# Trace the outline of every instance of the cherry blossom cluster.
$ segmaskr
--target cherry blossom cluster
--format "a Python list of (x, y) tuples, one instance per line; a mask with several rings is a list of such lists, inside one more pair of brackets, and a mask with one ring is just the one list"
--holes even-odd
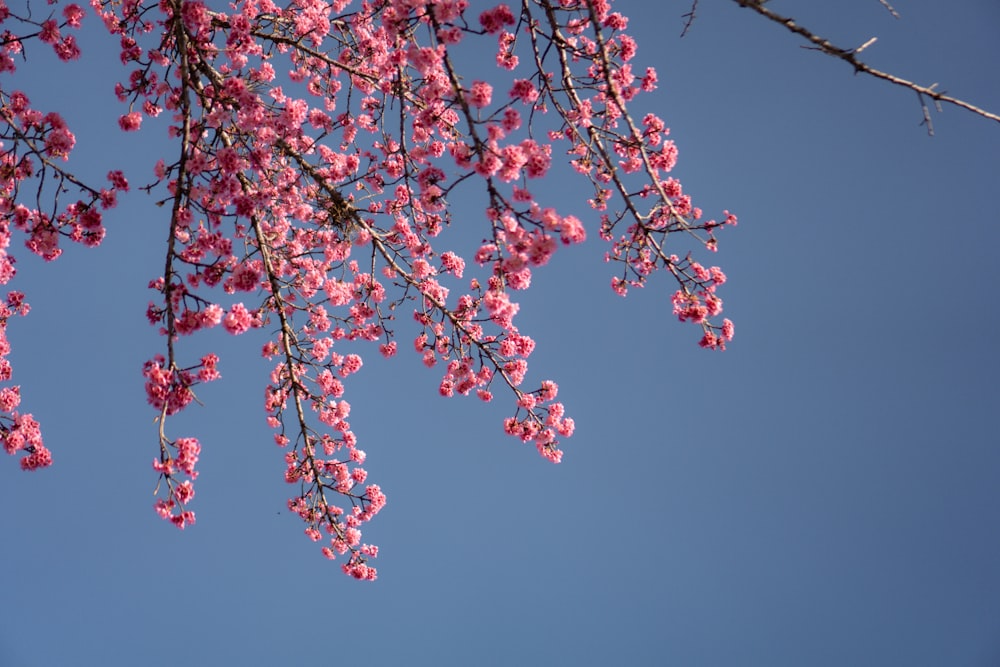
[[(17, 69), (15, 57), (23, 55), (26, 42), (35, 38), (51, 47), (60, 60), (67, 61), (79, 59), (80, 53), (75, 37), (72, 33), (64, 34), (62, 31), (80, 29), (86, 11), (80, 6), (74, 3), (64, 5), (60, 13), (51, 12), (46, 18), (39, 20), (32, 18), (30, 9), (23, 14), (12, 11), (7, 3), (3, 1), (0, 5), (0, 24), (6, 24), (7, 28), (3, 34), (2, 47), (0, 47), (0, 73), (13, 73)], [(9, 28), (11, 24), (17, 25), (14, 31)]]
[[(128, 182), (120, 170), (107, 173), (108, 186), (86, 184), (65, 167), (76, 142), (75, 136), (60, 113), (35, 108), (25, 93), (9, 86), (9, 79), (17, 73), (17, 59), (27, 57), (33, 39), (48, 45), (62, 61), (75, 60), (80, 54), (73, 31), (79, 28), (86, 11), (75, 3), (51, 8), (45, 18), (36, 18), (30, 10), (21, 15), (0, 1), (0, 25), (3, 31), (0, 41), (0, 285), (6, 285), (16, 277), (15, 258), (11, 251), (11, 240), (19, 232), (28, 250), (48, 261), (55, 260), (63, 252), (59, 242), (64, 239), (91, 247), (99, 245), (104, 237), (103, 212), (116, 206), (119, 194), (129, 191)], [(28, 471), (52, 464), (51, 452), (44, 446), (38, 422), (30, 415), (16, 411), (21, 399), (20, 386), (2, 386), (0, 390), (0, 437), (8, 454), (25, 453), (20, 465)], [(13, 370), (7, 357), (10, 350), (6, 329), (9, 317), (15, 314), (26, 314), (29, 308), (22, 292), (9, 292), (5, 305), (0, 305), (0, 382), (10, 382)]]
[[(19, 461), (23, 470), (33, 470), (51, 465), (52, 461), (51, 452), (44, 446), (38, 422), (29, 414), (20, 413), (17, 409), (20, 405), (21, 397), (19, 386), (5, 386), (0, 389), (0, 441), (8, 455), (23, 452), (27, 455)], [(17, 315), (26, 315), (30, 309), (20, 292), (9, 292), (4, 302), (0, 303), (0, 380), (5, 382), (11, 379), (11, 365), (7, 357), (12, 349), (6, 335), (6, 325), (8, 318)]]
[[(552, 380), (526, 386), (534, 340), (517, 327), (517, 296), (559, 248), (585, 242), (589, 227), (612, 246), (606, 258), (623, 266), (611, 285), (621, 295), (661, 269), (679, 284), (672, 301), (677, 317), (703, 327), (702, 346), (721, 349), (732, 336), (732, 323), (714, 324), (723, 304), (715, 292), (726, 276), (675, 251), (681, 238), (715, 250), (715, 231), (737, 219), (706, 220), (671, 176), (678, 154), (662, 119), (649, 112), (636, 121), (628, 108), (658, 84), (654, 69), (633, 73), (636, 44), (609, 0), (524, 0), (516, 6), (444, 0), (235, 0), (226, 7), (197, 0), (92, 0), (92, 7), (119, 45), (124, 72), (114, 91), (124, 106), (118, 125), (126, 133), (163, 123), (177, 150), (150, 166), (153, 181), (141, 188), (155, 198), (170, 229), (163, 272), (149, 282), (155, 296), (145, 314), (164, 336), (165, 350), (143, 367), (148, 402), (159, 412), (160, 454), (153, 464), (162, 484), (155, 511), (181, 528), (195, 521), (190, 505), (201, 443), (166, 433), (167, 419), (193, 402), (195, 385), (219, 378), (220, 358), (205, 350), (197, 363), (182, 362), (181, 338), (219, 325), (232, 336), (259, 330), (266, 337), (261, 354), (273, 363), (264, 398), (265, 415), (284, 458), (284, 481), (296, 488), (287, 505), (306, 524), (305, 533), (351, 577), (374, 580), (377, 547), (362, 542), (361, 528), (385, 506), (386, 496), (363, 467), (367, 459), (349, 422), (346, 380), (364, 367), (356, 345), (372, 342), (385, 357), (396, 356), (403, 335), (426, 366), (439, 368), (438, 392), (445, 397), (471, 394), (490, 402), (497, 390), (511, 393), (515, 409), (501, 428), (555, 463), (564, 455), (558, 444), (575, 430)], [(110, 189), (94, 190), (70, 180), (91, 195), (58, 215), (18, 211), (16, 183), (37, 173), (29, 157), (50, 168), (72, 148), (72, 135), (58, 116), (36, 114), (11, 94), (1, 108), (17, 150), (4, 162), (15, 183), (3, 218), (25, 234), (31, 250), (52, 259), (59, 251), (46, 235), (63, 234), (86, 243), (104, 234), (98, 209), (111, 207), (129, 184), (113, 171)], [(590, 214), (566, 211), (542, 186), (562, 162), (591, 188)], [(454, 216), (448, 199), (462, 188), (481, 198), (479, 242), (467, 248), (469, 215)], [(470, 77), (458, 53), (487, 45), (496, 69)], [(69, 52), (60, 30), (79, 24), (77, 10), (66, 8), (63, 22), (50, 25), (38, 37)]]

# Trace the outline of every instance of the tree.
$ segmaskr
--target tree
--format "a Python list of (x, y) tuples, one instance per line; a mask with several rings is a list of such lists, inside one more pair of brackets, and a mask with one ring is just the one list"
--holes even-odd
[[(374, 579), (376, 547), (361, 543), (360, 526), (380, 511), (386, 497), (362, 467), (366, 457), (351, 430), (343, 380), (361, 368), (361, 356), (337, 352), (343, 341), (371, 341), (387, 358), (411, 343), (426, 365), (441, 368), (440, 394), (472, 394), (488, 402), (497, 388), (512, 392), (515, 406), (503, 429), (557, 463), (562, 455), (557, 442), (575, 429), (549, 380), (527, 390), (523, 384), (534, 342), (515, 325), (517, 291), (529, 288), (533, 269), (546, 264), (559, 246), (583, 242), (589, 229), (611, 245), (606, 259), (617, 267), (610, 286), (622, 296), (660, 271), (670, 274), (673, 310), (680, 320), (699, 325), (701, 346), (721, 350), (733, 336), (733, 323), (720, 319), (723, 272), (686, 249), (716, 249), (716, 231), (737, 221), (728, 211), (705, 217), (670, 175), (677, 152), (660, 117), (635, 110), (657, 82), (655, 70), (632, 64), (637, 45), (627, 34), (627, 20), (604, 2), (525, 2), (517, 13), (505, 5), (475, 7), (463, 0), (309, 3), (240, 2), (227, 9), (173, 0), (161, 3), (94, 3), (108, 33), (120, 43), (123, 74), (115, 92), (124, 106), (119, 125), (128, 133), (145, 123), (167, 125), (176, 151), (155, 163), (155, 181), (135, 187), (136, 176), (112, 170), (104, 184), (68, 164), (75, 136), (61, 115), (34, 108), (26, 95), (4, 85), (4, 247), (16, 229), (31, 251), (50, 261), (59, 257), (61, 238), (96, 246), (105, 237), (103, 215), (129, 190), (145, 190), (168, 229), (163, 271), (149, 283), (156, 295), (147, 317), (163, 333), (165, 349), (144, 366), (146, 394), (158, 417), (159, 514), (181, 528), (195, 521), (190, 505), (201, 443), (194, 437), (169, 432), (167, 420), (195, 401), (194, 387), (219, 378), (217, 355), (180, 343), (190, 334), (219, 325), (234, 336), (259, 328), (271, 334), (262, 351), (275, 364), (267, 390), (267, 419), (286, 454), (285, 480), (300, 489), (288, 505), (307, 525), (305, 532), (357, 579)], [(47, 43), (63, 61), (81, 57), (72, 33), (83, 22), (84, 10), (68, 4), (41, 17), (7, 10), (2, 15), (9, 30), (0, 71), (16, 72), (15, 56)], [(31, 471), (53, 463), (32, 414), (20, 411), (18, 386), (0, 389), (4, 444)], [(477, 193), (485, 221), (479, 247), (455, 252), (449, 241), (450, 199), (466, 189)], [(586, 185), (593, 221), (561, 214), (559, 193), (546, 193), (541, 181), (563, 155)], [(460, 64), (486, 44), (497, 65), (490, 81), (469, 78)], [(29, 310), (22, 292), (10, 292), (0, 322)], [(788, 20), (753, 2), (739, 2), (788, 27)], [(14, 276), (13, 258), (7, 254), (0, 270), (4, 284)], [(855, 65), (858, 51), (821, 48)]]

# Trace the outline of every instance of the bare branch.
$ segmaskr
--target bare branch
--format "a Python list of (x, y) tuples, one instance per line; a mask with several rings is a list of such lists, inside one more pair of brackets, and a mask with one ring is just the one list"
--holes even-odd
[(699, 1), (700, 0), (693, 0), (690, 11), (682, 15), (685, 20), (684, 27), (680, 36), (683, 38), (688, 32), (696, 18), (696, 13)]
[[(781, 15), (767, 8), (761, 0), (733, 0), (742, 7), (748, 8), (778, 24), (785, 26), (788, 30), (801, 36), (812, 44), (812, 48), (849, 63), (854, 68), (856, 73), (864, 73), (916, 92), (922, 103), (925, 96), (939, 105), (944, 103), (956, 106), (993, 121), (1000, 122), (1000, 116), (964, 101), (934, 90), (935, 85), (929, 86), (922, 86), (916, 83), (876, 69), (859, 60), (856, 55), (871, 43), (871, 39), (858, 49), (844, 49), (817, 35), (808, 29), (796, 23), (793, 19)], [(925, 123), (927, 120), (926, 105), (924, 105)]]

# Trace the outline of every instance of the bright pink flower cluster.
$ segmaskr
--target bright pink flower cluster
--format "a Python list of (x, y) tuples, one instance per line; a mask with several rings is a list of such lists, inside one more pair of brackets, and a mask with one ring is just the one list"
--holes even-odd
[(165, 434), (164, 423), (167, 416), (177, 413), (195, 399), (193, 387), (201, 383), (213, 381), (221, 377), (217, 367), (219, 359), (216, 354), (206, 354), (196, 366), (180, 369), (160, 355), (145, 363), (143, 373), (146, 378), (147, 401), (160, 411), (160, 445), (159, 458), (153, 460), (153, 468), (160, 476), (160, 488), (164, 489), (165, 496), (158, 499), (154, 505), (156, 513), (182, 529), (196, 521), (194, 511), (185, 508), (194, 496), (193, 482), (198, 476), (195, 466), (200, 456), (201, 446), (197, 438), (185, 437), (170, 440)]
[[(50, 45), (59, 59), (65, 62), (79, 58), (80, 50), (73, 35), (63, 35), (61, 31), (66, 28), (77, 29), (81, 27), (84, 10), (77, 4), (67, 4), (62, 11), (63, 19), (61, 23), (54, 18), (50, 18), (41, 22), (40, 29), (36, 34), (40, 41)], [(0, 22), (13, 17), (5, 5)], [(14, 70), (13, 64), (8, 65), (0, 65), (0, 71)], [(16, 17), (26, 23), (33, 23), (25, 18)], [(9, 43), (10, 39), (4, 42)]]
[[(184, 508), (194, 496), (193, 480), (198, 476), (195, 466), (200, 456), (201, 446), (196, 438), (179, 438), (172, 442), (161, 442), (161, 457), (153, 460), (153, 468), (161, 477), (161, 481), (165, 482), (167, 491), (165, 498), (158, 499), (154, 505), (157, 514), (182, 529), (196, 521), (194, 512)], [(189, 478), (183, 481), (177, 481), (181, 475)], [(173, 457), (169, 454), (173, 450)]]
[(195, 397), (192, 388), (199, 383), (215, 380), (220, 376), (216, 368), (219, 359), (215, 354), (204, 355), (199, 364), (190, 368), (178, 369), (174, 365), (168, 364), (162, 355), (157, 355), (143, 365), (143, 374), (146, 379), (145, 387), (148, 401), (155, 409), (160, 410), (166, 415), (175, 414), (188, 405)]
[[(17, 409), (21, 401), (20, 386), (5, 386), (0, 389), (0, 439), (6, 452), (13, 455), (19, 452), (27, 453), (20, 461), (23, 470), (34, 470), (51, 465), (53, 457), (44, 444), (38, 422), (29, 414), (20, 413)], [(11, 379), (12, 369), (7, 357), (12, 349), (6, 335), (6, 323), (10, 317), (27, 314), (29, 308), (21, 292), (10, 292), (4, 302), (0, 302), (0, 381), (7, 381)]]

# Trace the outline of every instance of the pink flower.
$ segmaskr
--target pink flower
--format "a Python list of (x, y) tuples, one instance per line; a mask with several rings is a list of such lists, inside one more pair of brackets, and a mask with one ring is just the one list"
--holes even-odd
[(81, 53), (74, 36), (68, 35), (52, 46), (58, 57), (64, 62), (75, 60), (79, 58)]
[(654, 68), (648, 67), (645, 74), (641, 80), (642, 82), (641, 87), (643, 91), (649, 92), (656, 89), (657, 80), (658, 80), (657, 74)]
[(522, 122), (520, 113), (515, 108), (508, 107), (504, 112), (503, 118), (501, 122), (502, 128), (507, 132), (512, 132), (521, 127)]
[(532, 104), (538, 100), (539, 95), (538, 91), (532, 82), (526, 79), (516, 79), (514, 84), (509, 92), (509, 96), (513, 98), (519, 99), (526, 104)]
[(445, 44), (456, 44), (460, 42), (462, 38), (462, 30), (456, 26), (446, 28), (442, 28), (437, 31), (437, 36), (439, 41)]
[(121, 116), (118, 122), (121, 129), (127, 132), (135, 131), (139, 129), (142, 121), (142, 115), (138, 112), (131, 112)]
[(75, 135), (64, 126), (60, 127), (55, 127), (46, 135), (45, 144), (46, 151), (50, 156), (62, 158), (67, 161), (69, 153), (75, 145)]
[(505, 4), (501, 4), (492, 9), (482, 12), (479, 18), (480, 23), (486, 32), (492, 34), (501, 31), (505, 25), (512, 25), (515, 21), (514, 17), (509, 7)]
[(70, 27), (77, 28), (81, 26), (82, 19), (86, 13), (84, 11), (78, 4), (72, 3), (65, 6), (62, 13)]
[(252, 316), (242, 303), (238, 303), (233, 305), (229, 311), (222, 320), (223, 326), (228, 333), (235, 335), (242, 334), (250, 329), (252, 324)]
[(529, 156), (525, 167), (526, 173), (529, 178), (539, 178), (544, 177), (551, 165), (551, 147), (547, 145), (540, 145), (532, 140), (525, 140), (520, 145), (521, 149), (525, 151)]
[(469, 98), (469, 102), (472, 106), (481, 108), (489, 105), (492, 98), (492, 86), (486, 82), (480, 81), (474, 81), (471, 87)]
[(457, 278), (462, 278), (465, 267), (465, 260), (452, 252), (448, 251), (441, 254), (442, 271), (451, 273)]
[(16, 409), (20, 402), (20, 393), (18, 385), (13, 387), (5, 387), (0, 390), (0, 411), (9, 413)]
[(710, 332), (705, 332), (702, 338), (699, 342), (699, 345), (704, 348), (711, 349), (724, 349), (724, 342), (721, 338)]
[(558, 394), (558, 385), (553, 381), (549, 380), (541, 381), (541, 388), (539, 392), (539, 398), (544, 401), (551, 401), (555, 399)]
[(356, 354), (348, 354), (345, 358), (341, 368), (341, 375), (345, 377), (359, 371), (362, 366), (362, 360), (360, 356)]
[(519, 399), (517, 403), (518, 406), (526, 410), (532, 410), (535, 406), (537, 401), (536, 397), (532, 394), (523, 394)]
[(733, 340), (734, 332), (734, 326), (733, 322), (728, 319), (723, 320), (721, 336), (727, 341)]
[(560, 227), (560, 236), (563, 243), (568, 245), (571, 244), (582, 243), (586, 238), (586, 231), (581, 221), (574, 216), (570, 215), (563, 218)]
[(55, 44), (60, 38), (60, 33), (58, 25), (55, 20), (50, 19), (43, 22), (41, 28), (39, 35), (39, 39), (43, 42), (50, 44)]
[(39, 444), (30, 446), (31, 453), (26, 457), (21, 459), (20, 463), (22, 470), (36, 470), (40, 468), (47, 467), (52, 464), (52, 456), (50, 451), (42, 445)]
[(261, 279), (261, 262), (257, 260), (255, 261), (246, 261), (241, 263), (236, 266), (229, 280), (226, 281), (226, 287), (230, 288), (236, 291), (244, 291), (249, 292), (254, 291), (259, 288)]
[(180, 504), (186, 504), (193, 498), (195, 494), (191, 480), (187, 480), (176, 487), (174, 491), (174, 495)]
[(218, 325), (222, 320), (224, 311), (218, 304), (209, 304), (199, 313), (201, 326), (208, 328)]

